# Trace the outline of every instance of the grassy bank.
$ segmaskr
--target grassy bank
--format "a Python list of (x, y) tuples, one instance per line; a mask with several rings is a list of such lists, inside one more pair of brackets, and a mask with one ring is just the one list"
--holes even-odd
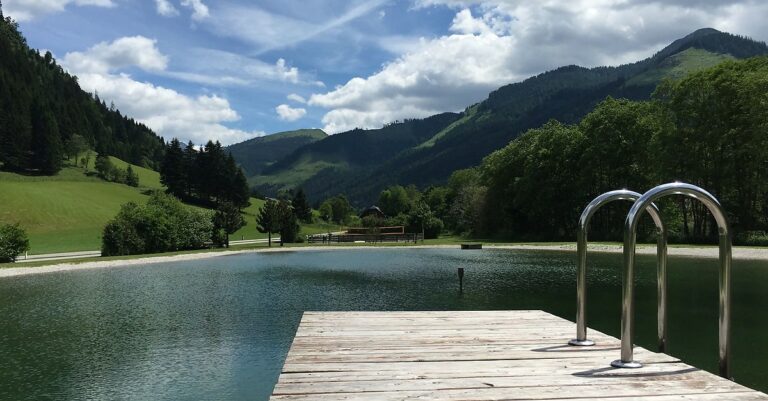
[[(122, 204), (129, 202), (144, 203), (148, 198), (148, 191), (162, 188), (158, 172), (132, 165), (140, 180), (140, 186), (136, 188), (121, 184), (107, 182), (93, 175), (93, 166), (88, 170), (70, 165), (55, 176), (32, 176), (0, 172), (0, 223), (19, 224), (28, 232), (31, 247), (30, 254), (95, 250), (101, 248), (101, 232), (106, 223), (118, 213)], [(252, 198), (250, 207), (243, 211), (248, 225), (233, 235), (232, 239), (254, 239), (267, 237), (256, 230), (255, 216), (263, 201)], [(112, 157), (113, 164), (124, 170), (129, 164)]]

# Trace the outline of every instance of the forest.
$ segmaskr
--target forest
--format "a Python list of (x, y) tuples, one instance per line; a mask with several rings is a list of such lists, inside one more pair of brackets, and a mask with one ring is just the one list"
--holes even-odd
[(0, 169), (27, 174), (54, 175), (62, 168), (62, 161), (69, 147), (84, 139), (86, 146), (100, 154), (111, 155), (140, 166), (157, 169), (163, 155), (163, 140), (146, 126), (122, 114), (112, 105), (106, 105), (97, 95), (84, 92), (78, 85), (77, 77), (68, 74), (53, 58), (51, 53), (40, 54), (37, 50), (30, 49), (17, 24), (9, 17), (3, 17), (0, 9), (0, 97)]
[[(741, 61), (729, 61), (679, 80), (667, 80), (658, 86), (650, 101), (633, 101), (608, 97), (577, 124), (564, 124), (554, 120), (527, 132), (501, 149), (486, 157), (478, 167), (454, 173), (451, 181), (462, 188), (453, 190), (458, 198), (468, 199), (463, 208), (469, 211), (457, 228), (478, 235), (530, 240), (574, 239), (577, 221), (583, 207), (593, 198), (606, 191), (625, 188), (643, 192), (659, 184), (675, 181), (682, 181), (703, 187), (719, 199), (728, 213), (738, 244), (768, 243), (768, 70), (768, 57), (758, 57)], [(691, 242), (711, 240), (716, 234), (717, 228), (703, 205), (690, 199), (673, 198), (660, 205), (672, 231), (672, 240)], [(610, 208), (593, 223), (594, 238), (619, 238), (627, 206)]]

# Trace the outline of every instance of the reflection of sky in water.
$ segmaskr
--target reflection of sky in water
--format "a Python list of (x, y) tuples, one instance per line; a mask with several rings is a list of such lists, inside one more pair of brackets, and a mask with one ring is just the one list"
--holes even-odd
[[(573, 253), (488, 250), (470, 251), (438, 249), (379, 249), (373, 250), (298, 252), (241, 255), (185, 262), (0, 279), (0, 399), (117, 399), (232, 400), (268, 398), (304, 310), (438, 310), (541, 309), (572, 320), (575, 308), (575, 273)], [(716, 261), (672, 258), (670, 265), (670, 350), (687, 361), (712, 370), (716, 369), (717, 286)], [(763, 318), (768, 306), (760, 283), (768, 283), (765, 262), (736, 262), (734, 268), (734, 365), (737, 381), (768, 390), (768, 379), (762, 369), (748, 369), (768, 360), (768, 346), (757, 341), (768, 327)], [(620, 316), (620, 255), (589, 255), (589, 326), (617, 336)], [(639, 258), (637, 297), (637, 334), (641, 345), (653, 349), (655, 342), (655, 268), (653, 256)], [(466, 268), (464, 294), (458, 294), (457, 267)]]

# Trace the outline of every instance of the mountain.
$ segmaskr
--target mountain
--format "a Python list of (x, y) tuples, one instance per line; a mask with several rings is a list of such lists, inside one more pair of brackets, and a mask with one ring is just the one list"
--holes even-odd
[(15, 22), (9, 17), (3, 18), (0, 9), (0, 169), (28, 173), (56, 174), (62, 167), (62, 158), (73, 147), (67, 146), (75, 142), (94, 149), (100, 153), (115, 156), (134, 164), (155, 169), (159, 166), (164, 150), (163, 140), (147, 127), (126, 116), (80, 88), (76, 77), (67, 73), (56, 62), (49, 51), (42, 56), (38, 51), (30, 48)]
[(227, 150), (233, 155), (245, 172), (247, 176), (254, 176), (259, 174), (267, 167), (290, 154), (297, 149), (305, 145), (324, 139), (328, 136), (325, 132), (319, 129), (301, 129), (301, 130), (281, 132), (266, 136), (256, 138), (227, 147)]
[(380, 129), (364, 130), (358, 129), (330, 136), (325, 139), (301, 147), (281, 160), (265, 169), (262, 174), (252, 178), (251, 182), (261, 191), (272, 195), (281, 189), (297, 187), (312, 182), (312, 194), (339, 194), (334, 186), (338, 181), (337, 174), (348, 175), (367, 172), (402, 152), (419, 144), (433, 136), (442, 129), (459, 118), (459, 113), (443, 113), (423, 119), (408, 120), (389, 124)]
[[(313, 202), (343, 192), (359, 207), (374, 201), (383, 187), (395, 184), (425, 186), (444, 183), (454, 170), (476, 166), (485, 156), (507, 144), (528, 129), (538, 127), (552, 118), (568, 124), (577, 122), (599, 102), (609, 96), (640, 100), (649, 99), (657, 84), (664, 79), (677, 79), (689, 73), (710, 67), (729, 59), (754, 57), (768, 53), (765, 43), (707, 28), (699, 30), (674, 42), (651, 57), (641, 61), (616, 67), (587, 68), (576, 66), (565, 66), (498, 89), (485, 100), (469, 107), (462, 113), (434, 122), (431, 135), (425, 130), (414, 134), (410, 139), (423, 138), (418, 144), (413, 141), (392, 147), (386, 157), (377, 157), (375, 149), (354, 146), (366, 136), (387, 135), (386, 127), (380, 130), (355, 130), (331, 136), (324, 140), (300, 148), (252, 179), (257, 188), (269, 194), (285, 187), (302, 186)], [(346, 146), (356, 149), (351, 155), (336, 149)], [(411, 120), (407, 123), (413, 125), (435, 118), (431, 117), (424, 120)]]

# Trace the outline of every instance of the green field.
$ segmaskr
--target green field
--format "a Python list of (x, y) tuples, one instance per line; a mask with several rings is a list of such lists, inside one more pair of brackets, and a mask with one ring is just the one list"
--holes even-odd
[[(136, 166), (132, 166), (139, 176), (140, 186), (136, 188), (121, 184), (106, 182), (97, 177), (87, 174), (84, 168), (67, 166), (56, 176), (49, 177), (27, 176), (4, 172), (0, 172), (0, 223), (18, 223), (28, 232), (31, 247), (30, 254), (94, 250), (101, 249), (101, 232), (105, 224), (117, 214), (122, 204), (129, 202), (143, 203), (148, 199), (147, 190), (162, 188), (158, 172)], [(252, 198), (250, 207), (243, 211), (248, 225), (233, 235), (231, 239), (254, 239), (267, 237), (256, 230), (255, 216), (263, 201)], [(112, 163), (121, 168), (127, 167), (127, 163), (112, 157)]]

